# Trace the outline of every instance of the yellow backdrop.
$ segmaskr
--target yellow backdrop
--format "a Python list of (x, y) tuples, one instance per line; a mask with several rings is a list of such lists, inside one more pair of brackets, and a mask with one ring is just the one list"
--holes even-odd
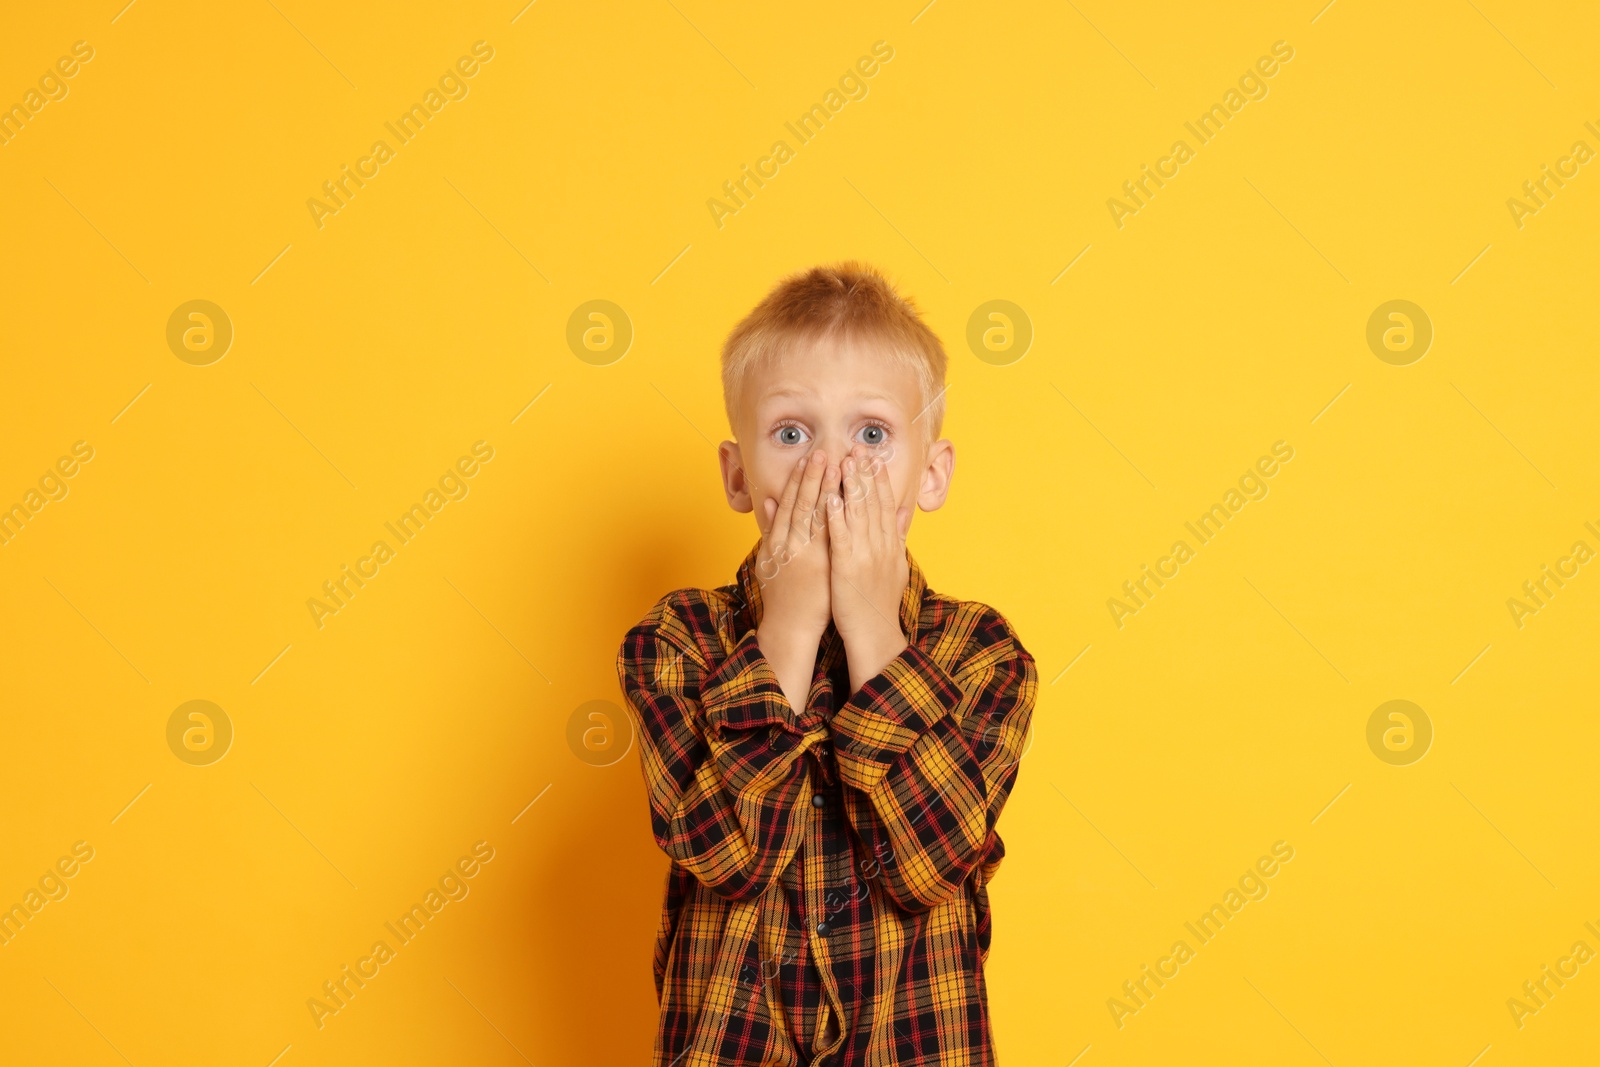
[(667, 589), (728, 583), (756, 528), (723, 504), (713, 446), (727, 434), (714, 358), (723, 335), (781, 273), (850, 255), (881, 265), (919, 303), (951, 352), (948, 422), (959, 460), (948, 506), (917, 518), (909, 543), (934, 589), (1001, 608), (1041, 665), (1034, 738), (1005, 814), (988, 982), (1004, 1063), (1548, 1064), (1592, 1058), (1600, 993), (1600, 877), (1594, 846), (1599, 518), (1594, 247), (1600, 232), (1600, 99), (1592, 8), (1484, 1), (1386, 4), (833, 3), (774, 8), (693, 0), (375, 5), (100, 0), (9, 8), (0, 39), (0, 192), (5, 198), (0, 581), (5, 650), (0, 1061), (80, 1064), (641, 1063), (656, 1022), (649, 956), (664, 880), (613, 668), (620, 636)]

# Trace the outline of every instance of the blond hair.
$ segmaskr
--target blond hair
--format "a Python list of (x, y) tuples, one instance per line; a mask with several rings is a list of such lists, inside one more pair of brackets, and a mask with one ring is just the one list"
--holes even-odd
[(936, 441), (942, 428), (947, 357), (939, 338), (922, 320), (913, 299), (899, 294), (885, 277), (873, 267), (853, 260), (817, 267), (782, 278), (733, 329), (722, 346), (721, 369), (725, 405), (730, 425), (738, 433), (737, 413), (743, 408), (746, 389), (754, 370), (780, 356), (797, 343), (825, 339), (846, 340), (869, 339), (881, 342), (885, 355), (911, 368), (916, 376), (922, 405), (916, 418), (924, 421), (925, 444)]

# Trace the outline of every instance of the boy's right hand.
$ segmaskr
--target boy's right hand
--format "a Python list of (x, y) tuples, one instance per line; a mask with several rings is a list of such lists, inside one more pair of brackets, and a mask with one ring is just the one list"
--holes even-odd
[(825, 451), (818, 448), (795, 465), (779, 499), (764, 498), (760, 513), (766, 521), (756, 571), (761, 583), (763, 617), (758, 629), (782, 638), (785, 644), (809, 641), (813, 653), (831, 617), (829, 557), (824, 493), (838, 491), (839, 469), (828, 464)]

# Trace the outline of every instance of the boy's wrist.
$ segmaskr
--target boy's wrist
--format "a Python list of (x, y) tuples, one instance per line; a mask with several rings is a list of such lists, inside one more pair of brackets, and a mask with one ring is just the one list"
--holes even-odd
[(810, 659), (813, 663), (820, 646), (821, 633), (812, 634), (795, 628), (778, 624), (770, 624), (765, 621), (757, 627), (757, 643), (765, 657), (773, 664), (789, 665)]
[(883, 671), (910, 643), (899, 625), (884, 624), (844, 639), (852, 695), (870, 679)]
[(779, 686), (795, 715), (803, 714), (820, 645), (821, 635), (764, 619), (756, 629), (757, 644), (778, 679)]
[(771, 648), (779, 651), (813, 649), (819, 647), (824, 628), (811, 628), (794, 625), (768, 614), (756, 627), (758, 640), (764, 648)]

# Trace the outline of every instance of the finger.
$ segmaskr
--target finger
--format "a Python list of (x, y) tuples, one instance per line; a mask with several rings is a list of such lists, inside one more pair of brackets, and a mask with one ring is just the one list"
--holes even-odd
[(879, 520), (882, 533), (886, 536), (892, 531), (898, 536), (899, 532), (898, 524), (897, 503), (894, 493), (888, 463), (879, 458), (876, 477), (880, 510)]
[(754, 494), (754, 488), (752, 483), (753, 495), (753, 500), (756, 505), (753, 510), (763, 542), (767, 540), (771, 525), (772, 513), (775, 508), (776, 501), (769, 496)]
[(882, 543), (887, 535), (887, 527), (884, 521), (882, 501), (883, 492), (882, 481), (883, 464), (880, 457), (868, 451), (863, 456), (861, 462), (862, 475), (865, 489), (863, 501), (866, 534), (874, 544)]
[(830, 527), (828, 512), (831, 502), (840, 500), (842, 480), (841, 466), (829, 464), (820, 491), (817, 519), (819, 535), (827, 541)]
[(849, 551), (851, 539), (845, 512), (847, 506), (838, 492), (829, 496), (826, 508), (830, 563), (842, 559)]
[(869, 455), (866, 461), (866, 474), (869, 484), (869, 489), (865, 502), (867, 513), (867, 527), (875, 544), (882, 544), (889, 535), (889, 525), (884, 521), (883, 504), (884, 488), (882, 482), (882, 463), (877, 455)]
[(867, 532), (875, 544), (881, 542), (887, 534), (887, 527), (884, 522), (882, 498), (883, 494), (882, 476), (883, 464), (880, 457), (875, 454), (869, 453), (863, 457), (862, 467), (865, 490), (863, 501)]
[(847, 456), (844, 462), (848, 467), (846, 474), (848, 491), (845, 496), (843, 509), (847, 523), (851, 530), (865, 536), (867, 531), (865, 500), (867, 484), (860, 472), (855, 456), (852, 454)]
[(785, 543), (792, 513), (797, 495), (805, 460), (802, 458), (791, 472), (783, 491), (768, 531), (768, 542), (775, 548)]
[(815, 529), (814, 511), (818, 497), (818, 492), (826, 466), (826, 453), (819, 449), (815, 449), (805, 463), (803, 476), (789, 526), (789, 542), (799, 546), (809, 541)]

